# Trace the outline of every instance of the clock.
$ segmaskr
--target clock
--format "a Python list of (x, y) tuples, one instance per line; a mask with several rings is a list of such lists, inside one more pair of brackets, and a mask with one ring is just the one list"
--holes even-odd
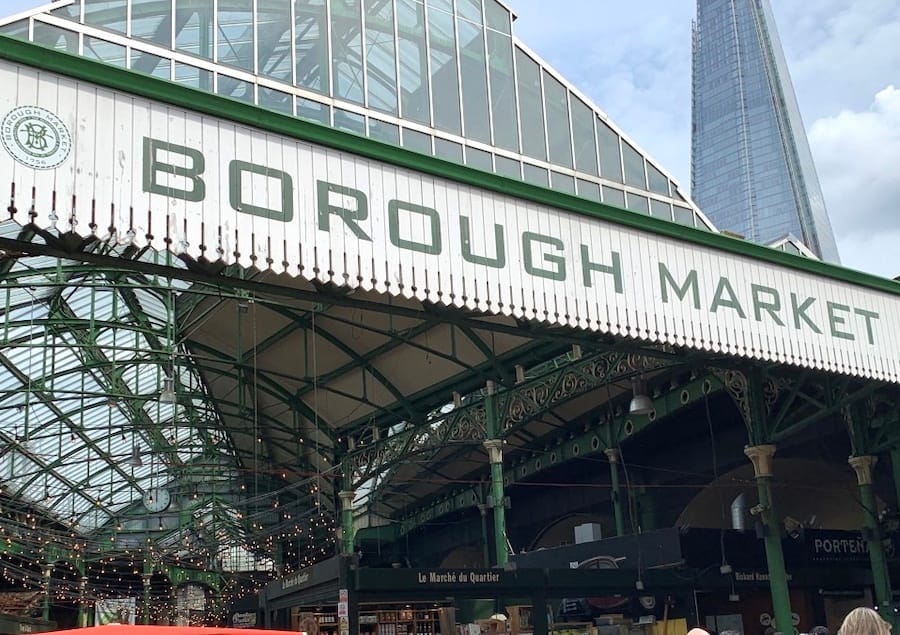
[(149, 511), (154, 513), (163, 511), (167, 509), (171, 502), (171, 496), (167, 489), (159, 488), (151, 488), (144, 493), (142, 501), (145, 508)]

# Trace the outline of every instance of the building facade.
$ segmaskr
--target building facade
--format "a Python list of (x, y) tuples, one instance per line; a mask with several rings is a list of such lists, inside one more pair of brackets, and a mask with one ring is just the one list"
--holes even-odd
[(239, 1), (101, 0), (61, 0), (49, 11), (34, 10), (0, 21), (1, 33), (229, 97), (468, 166), (641, 213), (704, 229), (714, 228), (667, 173), (651, 159), (600, 110), (513, 35), (514, 13), (499, 0), (363, 0), (291, 2), (284, 0)]
[(768, 0), (698, 0), (693, 47), (693, 85), (692, 196), (700, 207), (720, 229), (734, 231), (753, 241), (768, 244), (790, 235), (800, 240), (819, 258), (839, 263), (839, 255), (778, 34)]

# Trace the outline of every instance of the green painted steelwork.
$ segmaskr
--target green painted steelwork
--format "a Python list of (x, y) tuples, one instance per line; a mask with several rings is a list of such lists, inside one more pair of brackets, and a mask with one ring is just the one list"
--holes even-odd
[(862, 532), (867, 544), (877, 607), (881, 616), (891, 624), (897, 622), (893, 607), (891, 582), (880, 524), (878, 518), (878, 506), (873, 489), (872, 470), (877, 460), (876, 454), (891, 447), (898, 447), (896, 437), (900, 432), (896, 428), (897, 415), (892, 404), (882, 409), (883, 413), (878, 413), (874, 401), (868, 400), (847, 405), (842, 412), (851, 444), (852, 455), (848, 461), (856, 474), (862, 512)]
[(44, 578), (44, 586), (43, 590), (44, 596), (42, 603), (42, 618), (47, 622), (50, 618), (50, 605), (51, 579), (52, 569), (48, 567), (45, 567)]
[(214, 590), (221, 590), (224, 579), (221, 573), (174, 566), (169, 566), (163, 570), (173, 586), (179, 586), (189, 583), (201, 584)]
[(616, 533), (617, 537), (626, 535), (621, 487), (619, 481), (619, 472), (618, 468), (619, 456), (619, 452), (618, 447), (612, 446), (605, 450), (609, 462), (611, 493)]
[[(496, 399), (502, 437), (508, 438), (520, 431), (527, 423), (574, 398), (613, 382), (620, 381), (636, 374), (635, 369), (626, 363), (627, 356), (624, 352), (602, 350), (573, 360), (566, 354), (532, 371), (533, 376), (510, 388), (498, 390)], [(354, 465), (354, 483), (358, 484), (382, 474), (387, 469), (405, 461), (411, 456), (423, 453), (433, 453), (451, 443), (479, 443), (483, 436), (485, 413), (485, 397), (483, 391), (466, 396), (459, 406), (448, 412), (442, 412), (425, 422), (425, 426), (413, 426), (384, 438), (358, 438), (355, 442), (356, 449), (350, 452)], [(674, 357), (666, 358), (664, 351), (657, 351), (661, 358), (651, 362), (651, 367), (662, 368), (677, 361)]]
[(78, 573), (78, 606), (77, 623), (79, 627), (83, 628), (87, 626), (88, 622), (88, 614), (89, 612), (88, 605), (87, 584), (88, 580), (84, 561), (80, 559), (76, 559), (74, 563), (76, 572)]
[(502, 445), (503, 441), (496, 403), (495, 387), (494, 383), (489, 383), (486, 389), (484, 399), (484, 405), (486, 416), (486, 440), (485, 445), (489, 453), (491, 476), (491, 490), (493, 514), (495, 554), (496, 565), (502, 568), (508, 563), (508, 556), (505, 511), (505, 502), (503, 468), (503, 454)]
[[(723, 386), (716, 377), (707, 376), (697, 378), (673, 389), (664, 392), (653, 400), (654, 408), (652, 415), (631, 416), (623, 414), (600, 420), (589, 426), (588, 430), (559, 442), (546, 450), (530, 455), (527, 460), (508, 465), (502, 477), (507, 488), (516, 482), (557, 466), (563, 462), (576, 457), (598, 454), (612, 446), (611, 442), (617, 444), (656, 425), (662, 425), (663, 420), (721, 390)], [(445, 514), (475, 507), (484, 499), (478, 486), (449, 493), (420, 507), (409, 510), (396, 522), (388, 527), (377, 527), (377, 534), (380, 540), (396, 540), (420, 526)], [(358, 540), (374, 538), (376, 533), (375, 529), (363, 529), (358, 532)]]
[[(353, 508), (353, 502), (355, 495), (352, 490), (342, 488), (338, 495), (340, 502), (341, 536), (341, 546), (340, 553), (344, 556), (349, 556), (353, 554), (355, 549), (355, 530)], [(349, 475), (350, 469), (350, 464), (349, 457), (345, 454), (341, 459), (342, 475)], [(349, 482), (349, 477), (345, 476), (343, 480)]]
[(488, 527), (487, 516), (487, 505), (484, 503), (479, 503), (478, 506), (481, 523), (482, 547), (483, 565), (486, 569), (490, 567), (490, 547)]
[[(900, 502), (900, 445), (892, 445), (889, 450), (889, 455), (891, 463), (891, 470), (896, 500)], [(899, 427), (895, 425), (894, 428)]]
[(883, 541), (877, 518), (877, 504), (871, 483), (863, 483), (858, 485), (864, 517), (864, 535), (867, 542), (877, 605), (879, 613), (888, 623), (893, 625), (896, 620), (893, 608), (892, 590)]

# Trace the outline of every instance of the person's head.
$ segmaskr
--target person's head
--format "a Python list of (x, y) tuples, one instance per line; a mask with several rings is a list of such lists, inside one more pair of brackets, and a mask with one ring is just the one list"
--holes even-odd
[(690, 629), (687, 633), (687, 635), (710, 635), (708, 631), (702, 628), (697, 627)]
[(877, 612), (872, 609), (865, 607), (859, 607), (849, 612), (843, 621), (838, 631), (838, 635), (890, 635), (891, 627)]

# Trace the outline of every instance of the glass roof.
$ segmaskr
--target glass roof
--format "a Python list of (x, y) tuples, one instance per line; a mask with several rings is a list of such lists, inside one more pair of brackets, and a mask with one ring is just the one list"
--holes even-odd
[[(136, 501), (157, 488), (190, 488), (183, 478), (186, 467), (218, 457), (217, 461), (234, 465), (234, 455), (215, 424), (216, 415), (174, 332), (174, 308), (184, 283), (85, 267), (48, 257), (16, 261), (0, 281), (0, 313), (3, 319), (0, 335), (0, 437), (5, 451), (0, 452), (0, 478), (6, 494), (45, 509), (54, 519), (83, 533), (123, 521)], [(9, 221), (0, 224), (0, 236), (15, 237), (20, 227)]]
[(62, 0), (47, 12), (0, 24), (0, 32), (234, 98), (481, 169), (676, 222), (708, 229), (715, 229), (671, 178), (584, 96), (513, 36), (513, 17), (508, 8), (496, 0), (320, 0), (256, 0)]

